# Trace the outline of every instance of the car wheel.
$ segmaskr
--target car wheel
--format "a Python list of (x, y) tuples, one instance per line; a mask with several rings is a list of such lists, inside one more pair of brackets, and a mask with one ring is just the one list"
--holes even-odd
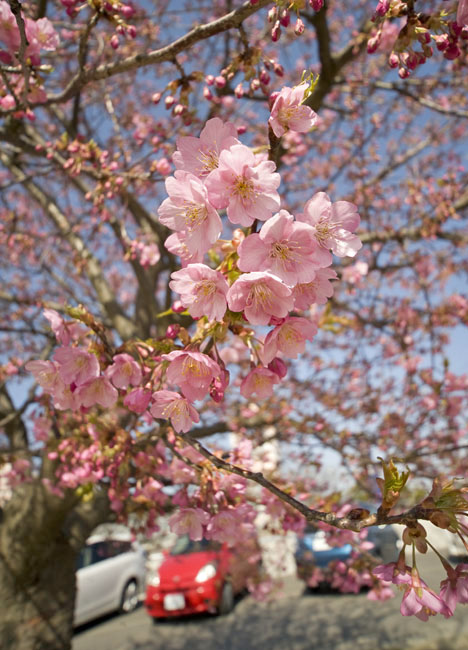
[(218, 614), (222, 616), (227, 614), (233, 610), (234, 604), (234, 594), (232, 586), (230, 582), (225, 582), (223, 586), (219, 602), (218, 609)]
[(121, 598), (121, 602), (119, 610), (122, 613), (128, 613), (133, 611), (138, 607), (139, 602), (138, 586), (136, 580), (129, 580), (126, 584), (123, 590)]

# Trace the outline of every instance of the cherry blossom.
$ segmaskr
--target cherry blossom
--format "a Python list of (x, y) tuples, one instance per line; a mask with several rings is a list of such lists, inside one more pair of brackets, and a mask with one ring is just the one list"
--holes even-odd
[(176, 350), (168, 354), (162, 355), (162, 359), (170, 362), (166, 375), (169, 382), (179, 385), (185, 397), (192, 401), (203, 399), (206, 395), (213, 379), (221, 374), (221, 369), (217, 362), (210, 357), (200, 352)]
[(277, 137), (281, 137), (288, 130), (305, 133), (311, 130), (317, 120), (317, 115), (311, 108), (302, 104), (304, 100), (304, 95), (309, 87), (309, 83), (303, 83), (293, 88), (284, 87), (275, 97), (270, 116), (269, 123), (274, 133)]
[(105, 408), (111, 408), (116, 403), (118, 396), (118, 392), (116, 389), (107, 378), (103, 376), (99, 376), (91, 379), (79, 386), (74, 393), (82, 406), (86, 407), (90, 407), (97, 404)]
[(210, 320), (216, 320), (221, 321), (226, 311), (227, 306), (226, 297), (229, 287), (223, 275), (203, 264), (189, 264), (186, 268), (171, 274), (172, 281), (168, 284), (173, 290), (181, 295), (181, 303), (188, 308), (190, 314), (195, 318), (205, 316)]
[(240, 391), (243, 396), (247, 398), (251, 397), (252, 394), (256, 394), (258, 398), (263, 399), (270, 397), (273, 393), (274, 387), (280, 380), (278, 374), (266, 368), (260, 366), (251, 370), (246, 377), (242, 380)]
[(314, 230), (307, 224), (294, 221), (294, 217), (285, 210), (281, 211), (269, 219), (262, 227), (259, 233), (249, 235), (242, 241), (238, 248), (239, 259), (238, 266), (242, 271), (269, 271), (279, 277), (289, 286), (308, 282), (314, 279), (316, 269), (330, 265), (331, 256), (319, 246), (315, 238)]
[(452, 612), (454, 611), (457, 603), (464, 604), (468, 604), (468, 565), (463, 563), (457, 565), (454, 569), (448, 565), (445, 567), (447, 572), (447, 578), (440, 583), (440, 596), (441, 598)]
[(275, 327), (267, 336), (265, 340), (262, 355), (263, 362), (267, 364), (273, 360), (280, 351), (289, 358), (295, 358), (304, 351), (307, 340), (312, 340), (317, 333), (317, 325), (308, 319), (299, 317), (288, 317), (283, 323)]
[(152, 396), (153, 402), (150, 408), (151, 414), (156, 418), (169, 419), (173, 427), (176, 432), (188, 432), (192, 427), (193, 423), (199, 422), (199, 416), (196, 410), (189, 401), (177, 393), (172, 391), (163, 390), (154, 392)]
[(79, 385), (84, 383), (91, 379), (99, 376), (100, 369), (98, 360), (94, 354), (88, 352), (83, 349), (74, 347), (61, 347), (56, 350), (54, 354), (54, 360), (59, 364), (59, 373), (63, 381), (69, 384), (73, 383)]
[(170, 517), (169, 522), (170, 527), (176, 534), (181, 535), (188, 534), (191, 539), (195, 541), (201, 540), (203, 537), (203, 530), (211, 517), (205, 511), (200, 508), (182, 508)]
[(164, 200), (158, 210), (159, 219), (162, 224), (173, 230), (184, 233), (184, 242), (188, 249), (192, 253), (206, 252), (217, 240), (221, 232), (222, 227), (220, 218), (216, 210), (208, 199), (208, 192), (202, 181), (194, 175), (185, 171), (176, 171), (174, 176), (166, 179), (166, 188), (169, 198)]
[(61, 390), (64, 385), (63, 381), (59, 373), (59, 366), (56, 362), (43, 360), (32, 360), (25, 364), (25, 369), (33, 374), (35, 381), (48, 393), (54, 393), (58, 390)]
[(141, 388), (136, 388), (131, 391), (125, 396), (123, 401), (124, 405), (132, 411), (136, 413), (141, 414), (145, 412), (149, 405), (151, 398), (151, 391)]
[(178, 137), (177, 142), (177, 149), (173, 156), (173, 161), (177, 168), (187, 171), (201, 178), (205, 177), (218, 167), (219, 157), (220, 153), (225, 149), (229, 149), (232, 145), (240, 143), (237, 137), (237, 130), (234, 125), (228, 122), (224, 123), (221, 119), (216, 117), (207, 121), (205, 126), (201, 132), (199, 138), (191, 136)]
[(297, 215), (297, 219), (311, 225), (314, 229), (316, 239), (321, 246), (327, 249), (331, 249), (333, 253), (339, 257), (354, 257), (362, 245), (360, 239), (353, 233), (359, 225), (360, 218), (355, 205), (347, 201), (340, 201), (332, 203), (327, 194), (323, 192), (319, 192), (306, 202), (303, 213)]
[(109, 367), (107, 369), (105, 374), (112, 382), (115, 387), (124, 389), (131, 385), (136, 386), (140, 384), (142, 377), (141, 368), (134, 358), (127, 354), (119, 354), (113, 357), (113, 364)]
[(333, 294), (333, 286), (330, 281), (338, 278), (337, 274), (333, 269), (325, 268), (316, 271), (314, 279), (308, 283), (298, 284), (293, 288), (294, 308), (304, 310), (315, 304), (324, 305)]
[(276, 166), (273, 162), (266, 160), (258, 162), (250, 148), (240, 144), (236, 144), (229, 149), (221, 152), (219, 159), (219, 166), (205, 179), (211, 203), (218, 209), (227, 208), (227, 216), (232, 223), (249, 227), (256, 219), (264, 221), (269, 218), (280, 206), (280, 197), (276, 190), (280, 183), (280, 175), (274, 172)]
[(293, 307), (293, 299), (291, 289), (276, 276), (266, 272), (251, 272), (240, 276), (229, 289), (227, 296), (228, 307), (233, 311), (243, 311), (247, 320), (253, 325), (267, 325), (270, 321), (271, 317), (284, 318)]

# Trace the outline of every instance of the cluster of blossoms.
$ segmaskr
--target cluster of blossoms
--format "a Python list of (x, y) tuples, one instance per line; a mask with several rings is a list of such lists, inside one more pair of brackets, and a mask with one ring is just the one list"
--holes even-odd
[[(379, 0), (372, 19), (378, 30), (369, 38), (367, 52), (372, 53), (378, 49), (387, 24), (387, 19), (402, 17), (406, 18), (405, 25), (401, 28), (393, 45), (393, 49), (388, 60), (390, 67), (398, 69), (399, 77), (404, 78), (409, 76), (411, 72), (433, 55), (433, 43), (446, 59), (453, 60), (461, 56), (462, 51), (459, 45), (459, 40), (468, 40), (468, 2), (464, 0), (459, 1), (455, 20), (447, 20), (447, 13), (444, 8), (432, 14), (408, 12), (408, 4), (402, 0)], [(414, 45), (420, 48), (415, 50)]]
[[(32, 70), (41, 64), (40, 51), (55, 51), (59, 44), (59, 38), (52, 24), (46, 17), (35, 20), (19, 15), (24, 27), (24, 33), (27, 42), (23, 43), (24, 51), (23, 60)], [(22, 63), (19, 57), (22, 45), (21, 34), (17, 19), (11, 10), (9, 4), (4, 0), (0, 0), (0, 63), (10, 66), (17, 66)], [(20, 71), (8, 71), (8, 85), (0, 85), (0, 108), (7, 110), (13, 109), (18, 105), (15, 97), (20, 97), (27, 91), (28, 101), (39, 101), (45, 99), (45, 94), (41, 86), (41, 78), (33, 73), (28, 80), (28, 87), (25, 87), (25, 78)]]
[[(180, 309), (186, 309), (198, 323), (195, 336), (182, 338), (177, 327), (169, 328), (166, 340), (170, 345), (160, 354), (150, 352), (137, 360), (124, 349), (110, 359), (80, 345), (80, 332), (70, 333), (60, 316), (53, 312), (46, 313), (61, 344), (50, 361), (32, 361), (27, 366), (43, 389), (52, 396), (56, 408), (76, 410), (98, 405), (109, 409), (121, 396), (124, 406), (138, 414), (148, 410), (154, 418), (169, 420), (176, 432), (187, 431), (200, 419), (193, 403), (208, 396), (220, 402), (229, 383), (229, 375), (215, 342), (224, 340), (228, 331), (241, 335), (250, 348), (251, 370), (241, 382), (241, 395), (267, 398), (288, 371), (282, 357), (296, 358), (318, 331), (316, 322), (301, 313), (315, 304), (324, 304), (333, 292), (330, 280), (336, 279), (336, 273), (331, 269), (332, 255), (353, 257), (361, 246), (359, 238), (353, 234), (360, 221), (355, 205), (345, 201), (332, 202), (324, 192), (319, 192), (306, 202), (302, 213), (294, 216), (282, 207), (278, 187), (281, 180), (274, 163), (240, 142), (235, 126), (215, 118), (208, 121), (199, 137), (179, 137), (173, 158), (177, 171), (165, 180), (168, 196), (158, 210), (160, 222), (174, 231), (164, 243), (168, 250), (180, 257), (183, 268), (171, 274), (170, 288), (180, 295)], [(287, 131), (308, 132), (315, 123), (316, 114), (302, 103), (308, 87), (305, 83), (293, 89), (285, 88), (275, 97), (269, 122), (278, 137)], [(220, 214), (221, 209), (236, 228), (232, 241), (219, 240), (223, 226)], [(251, 326), (271, 327), (255, 337)], [(204, 262), (209, 251), (211, 260), (218, 259), (217, 269)], [(264, 223), (256, 233), (257, 222)], [(175, 344), (178, 336), (182, 345)]]
[[(272, 41), (275, 42), (279, 40), (281, 36), (281, 27), (288, 28), (291, 21), (291, 12), (296, 12), (296, 20), (294, 26), (294, 32), (298, 37), (304, 32), (305, 28), (304, 23), (300, 17), (299, 10), (304, 9), (305, 1), (284, 2), (283, 0), (276, 0), (276, 5), (269, 10), (268, 15), (268, 22), (272, 23), (271, 36)], [(309, 0), (308, 3), (312, 10), (317, 12), (321, 10), (324, 4), (323, 0)], [(255, 4), (255, 0), (251, 0), (252, 4)]]

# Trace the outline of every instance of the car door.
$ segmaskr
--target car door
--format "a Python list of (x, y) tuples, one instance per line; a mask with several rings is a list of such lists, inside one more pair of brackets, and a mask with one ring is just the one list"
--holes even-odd
[(112, 549), (107, 541), (100, 541), (86, 546), (81, 553), (81, 567), (77, 572), (77, 598), (75, 612), (75, 623), (79, 624), (97, 617), (111, 610), (114, 597), (113, 588), (116, 579), (113, 573), (113, 564), (110, 558), (112, 554)]

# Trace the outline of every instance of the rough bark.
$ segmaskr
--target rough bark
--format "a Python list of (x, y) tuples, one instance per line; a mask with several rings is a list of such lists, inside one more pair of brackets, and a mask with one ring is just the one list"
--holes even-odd
[(81, 504), (72, 493), (61, 499), (54, 497), (38, 480), (18, 486), (11, 500), (0, 511), (0, 637), (2, 650), (69, 650), (71, 646), (74, 606), (76, 589), (75, 572), (77, 554), (92, 529), (107, 518), (106, 499), (100, 499), (105, 503)]

